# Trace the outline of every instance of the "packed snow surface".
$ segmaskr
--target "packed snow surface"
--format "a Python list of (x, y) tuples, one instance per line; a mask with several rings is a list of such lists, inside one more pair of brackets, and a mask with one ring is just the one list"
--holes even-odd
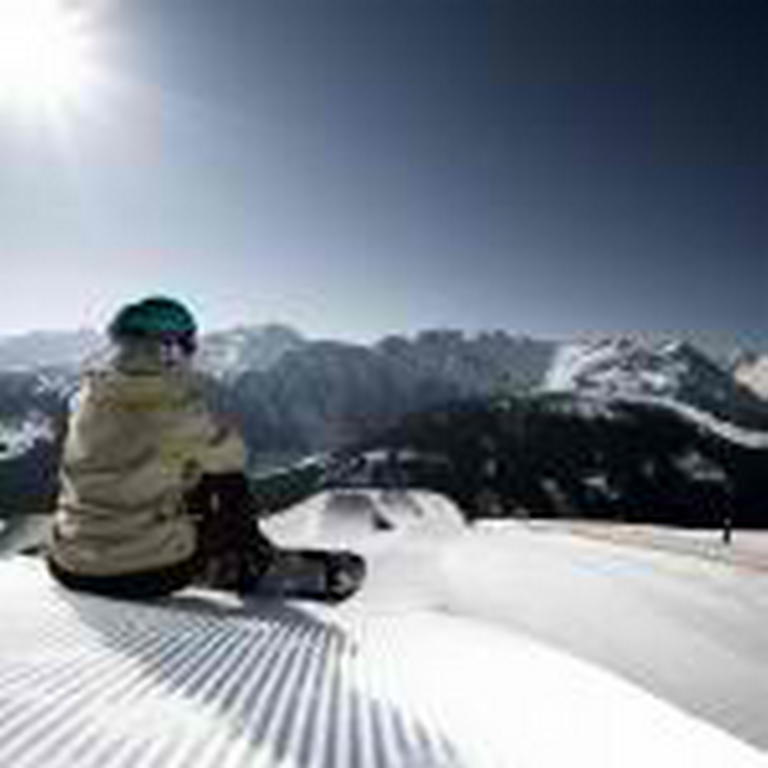
[(768, 582), (763, 574), (589, 540), (560, 531), (538, 531), (516, 524), (466, 529), (451, 502), (433, 494), (357, 490), (323, 494), (266, 523), (270, 533), (284, 544), (353, 546), (369, 558), (370, 576), (362, 592), (337, 608), (295, 601), (280, 603), (191, 589), (169, 599), (140, 604), (69, 593), (52, 584), (38, 559), (13, 557), (0, 562), (0, 691), (0, 764), (19, 766), (227, 766), (403, 767), (458, 766), (539, 767), (544, 766), (765, 766), (768, 734), (763, 705), (768, 696), (765, 615), (768, 604)]

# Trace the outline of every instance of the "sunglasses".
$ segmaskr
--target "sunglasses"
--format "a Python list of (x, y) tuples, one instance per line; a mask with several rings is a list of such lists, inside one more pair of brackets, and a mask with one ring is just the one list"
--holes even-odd
[(164, 333), (161, 339), (162, 347), (169, 348), (178, 347), (183, 354), (187, 356), (193, 355), (197, 349), (197, 343), (195, 338), (191, 333), (185, 332), (183, 333)]

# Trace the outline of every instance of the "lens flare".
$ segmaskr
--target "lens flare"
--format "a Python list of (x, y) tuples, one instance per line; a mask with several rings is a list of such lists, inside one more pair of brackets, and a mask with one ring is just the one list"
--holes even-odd
[(89, 27), (89, 16), (84, 6), (63, 0), (0, 0), (0, 110), (59, 111), (80, 106), (89, 94), (94, 84), (93, 40)]

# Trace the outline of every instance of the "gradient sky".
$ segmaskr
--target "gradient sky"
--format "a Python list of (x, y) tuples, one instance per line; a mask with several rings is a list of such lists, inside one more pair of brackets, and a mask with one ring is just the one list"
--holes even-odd
[(0, 333), (103, 324), (121, 302), (152, 292), (170, 292), (190, 302), (207, 329), (281, 320), (312, 336), (367, 340), (442, 325), (472, 331), (497, 328), (545, 336), (634, 330), (718, 332), (761, 342), (768, 332), (768, 11), (765, 0), (552, 0), (99, 0), (92, 28), (102, 82), (75, 111), (33, 119), (0, 112)]

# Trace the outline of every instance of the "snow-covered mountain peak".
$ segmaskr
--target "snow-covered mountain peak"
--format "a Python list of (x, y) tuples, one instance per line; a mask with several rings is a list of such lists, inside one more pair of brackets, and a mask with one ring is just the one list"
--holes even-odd
[(227, 330), (210, 333), (202, 337), (198, 362), (201, 369), (218, 378), (233, 378), (248, 370), (268, 370), (286, 353), (304, 346), (307, 342), (301, 334), (287, 326), (276, 324), (269, 324), (261, 326), (240, 326)]
[(566, 343), (560, 348), (545, 381), (545, 389), (555, 391), (577, 391), (611, 396), (624, 395), (674, 396), (689, 378), (704, 366), (710, 374), (715, 366), (686, 342), (675, 339), (652, 340), (641, 337), (622, 336)]
[(566, 343), (559, 348), (544, 384), (545, 391), (574, 392), (598, 397), (631, 399), (644, 398), (673, 401), (694, 406), (729, 421), (746, 425), (765, 424), (768, 411), (754, 395), (692, 344), (680, 339), (624, 336)]

